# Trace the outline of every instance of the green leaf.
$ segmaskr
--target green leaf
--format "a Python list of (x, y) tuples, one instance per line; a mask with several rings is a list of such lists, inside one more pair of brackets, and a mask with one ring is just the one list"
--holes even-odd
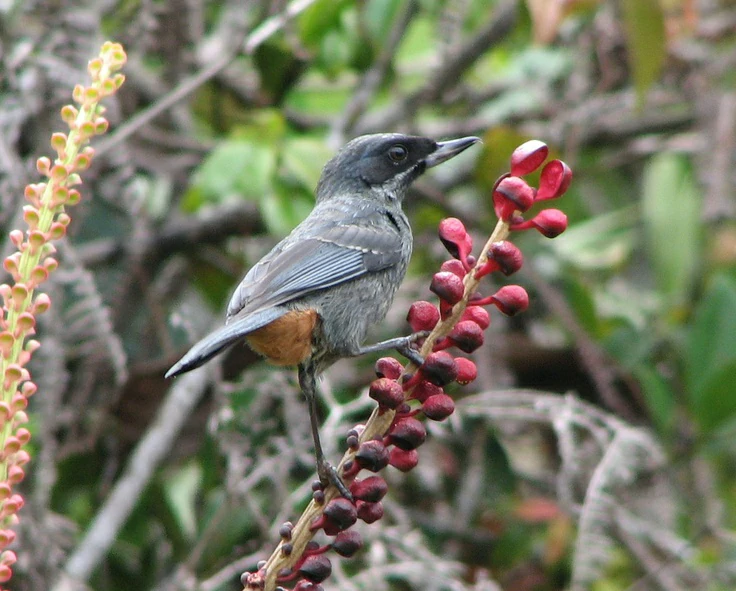
[(261, 83), (261, 91), (267, 95), (272, 103), (279, 103), (288, 89), (294, 85), (305, 69), (305, 64), (292, 53), (290, 47), (284, 42), (271, 41), (260, 45), (256, 50), (253, 57), (256, 66), (258, 70)]
[(192, 188), (184, 198), (183, 207), (188, 211), (194, 210), (206, 202), (222, 202), (235, 195), (253, 200), (258, 199), (270, 189), (276, 166), (276, 157), (274, 149), (267, 145), (260, 145), (253, 141), (241, 139), (224, 141), (211, 152), (196, 171)]
[(285, 235), (290, 231), (309, 214), (314, 204), (309, 193), (278, 182), (273, 188), (273, 190), (263, 194), (260, 203), (261, 212), (265, 223), (270, 232), (279, 236)]
[(564, 291), (566, 299), (573, 310), (578, 321), (589, 334), (596, 335), (599, 330), (599, 318), (597, 313), (594, 295), (590, 287), (576, 277), (572, 275), (565, 278), (564, 285)]
[(281, 165), (285, 176), (296, 181), (309, 192), (314, 191), (320, 177), (322, 169), (331, 156), (334, 155), (334, 151), (328, 148), (324, 142), (316, 139), (305, 137), (298, 137), (287, 141), (283, 148)]
[(170, 510), (176, 521), (179, 529), (185, 538), (192, 540), (197, 532), (196, 508), (198, 496), (200, 492), (202, 483), (202, 469), (197, 463), (191, 462), (168, 478), (163, 485), (164, 497)]
[(736, 359), (736, 281), (725, 275), (717, 275), (697, 307), (687, 346), (687, 356), (686, 377), (689, 390), (694, 400), (698, 400), (706, 387), (712, 388), (714, 376), (720, 373), (724, 367), (731, 365)]
[(701, 198), (694, 184), (687, 158), (671, 153), (663, 153), (653, 157), (645, 168), (642, 201), (642, 217), (657, 286), (666, 303), (672, 306), (683, 304), (689, 296), (701, 256), (701, 238), (699, 213), (701, 209)]
[(627, 207), (616, 211), (594, 217), (589, 220), (575, 224), (567, 229), (562, 236), (549, 242), (549, 247), (562, 259), (580, 269), (587, 270), (608, 269), (622, 264), (629, 256), (635, 244), (635, 236), (634, 227), (636, 219), (635, 208)]
[(666, 42), (664, 14), (659, 0), (622, 0), (623, 23), (628, 43), (628, 57), (639, 105), (643, 104), (649, 89), (658, 78), (662, 69), (666, 56)]
[(369, 0), (365, 6), (364, 13), (365, 25), (367, 30), (371, 36), (378, 44), (382, 44), (386, 42), (388, 35), (391, 30), (399, 8), (402, 4), (401, 0)]
[(313, 50), (320, 42), (325, 34), (332, 29), (339, 25), (341, 12), (349, 4), (343, 0), (317, 0), (302, 13), (298, 20), (298, 29), (302, 40), (305, 45)]
[(642, 364), (635, 368), (634, 374), (641, 386), (642, 393), (646, 402), (650, 415), (660, 434), (668, 435), (672, 433), (675, 426), (676, 412), (676, 399), (675, 394), (665, 379), (650, 366)]
[(710, 375), (710, 378), (699, 389), (692, 393), (691, 402), (691, 410), (695, 419), (703, 432), (708, 433), (736, 417), (736, 397), (734, 393), (734, 386), (736, 382), (736, 358), (729, 363)]

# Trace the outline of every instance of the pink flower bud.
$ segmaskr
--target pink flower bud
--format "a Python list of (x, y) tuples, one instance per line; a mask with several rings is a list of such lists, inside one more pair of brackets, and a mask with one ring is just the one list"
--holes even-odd
[(404, 396), (402, 387), (396, 380), (387, 378), (378, 378), (371, 383), (369, 389), (369, 396), (378, 402), (380, 408), (384, 410), (392, 410), (397, 408), (404, 400)]
[(469, 359), (459, 357), (455, 359), (458, 369), (458, 374), (456, 380), (460, 385), (467, 385), (476, 379), (477, 375), (477, 368), (474, 362)]
[(33, 305), (33, 311), (35, 315), (41, 314), (47, 311), (50, 307), (51, 301), (48, 295), (44, 293), (40, 293), (35, 299)]
[(30, 431), (25, 428), (20, 428), (16, 430), (15, 437), (17, 438), (21, 445), (26, 445), (30, 441), (31, 435)]
[(4, 550), (0, 556), (0, 564), (9, 566), (15, 564), (17, 560), (17, 556), (13, 551), (9, 550)]
[(14, 485), (18, 484), (24, 480), (25, 474), (24, 470), (20, 466), (16, 465), (13, 465), (8, 468), (8, 474), (7, 479), (10, 484)]
[(518, 313), (527, 310), (529, 303), (529, 298), (527, 292), (523, 287), (516, 285), (509, 285), (503, 287), (490, 297), (491, 300), (501, 312), (509, 316), (513, 316)]
[(538, 140), (530, 140), (517, 147), (512, 154), (511, 159), (511, 174), (515, 176), (520, 176), (531, 173), (537, 169), (547, 157), (549, 152), (547, 145)]
[(444, 393), (428, 397), (422, 405), (422, 410), (427, 418), (436, 421), (442, 421), (451, 415), (454, 411), (455, 406), (452, 398)]
[(453, 357), (448, 353), (444, 351), (429, 353), (419, 371), (426, 380), (439, 386), (443, 386), (454, 381), (457, 375), (457, 367)]
[(540, 185), (536, 197), (536, 201), (558, 198), (566, 192), (572, 180), (572, 171), (562, 160), (551, 160), (543, 169), (540, 178)]
[(416, 449), (408, 450), (404, 450), (397, 447), (392, 449), (390, 455), (389, 464), (395, 468), (403, 472), (407, 472), (413, 469), (418, 464), (419, 458), (418, 453)]
[(4, 502), (0, 513), (3, 517), (17, 513), (24, 505), (24, 501), (23, 497), (17, 494), (14, 494)]
[(514, 176), (509, 176), (502, 179), (494, 190), (493, 195), (494, 208), (497, 216), (504, 221), (508, 221), (516, 211), (525, 212), (531, 207), (534, 201), (534, 190), (521, 178)]
[(4, 565), (0, 565), (0, 583), (4, 583), (10, 580), (12, 576), (12, 571), (9, 566), (2, 564)]
[(413, 331), (416, 332), (427, 330), (432, 330), (440, 319), (440, 315), (439, 311), (435, 305), (429, 302), (423, 301), (415, 301), (411, 306), (407, 315), (407, 319)]
[(21, 450), (15, 454), (15, 465), (20, 466), (27, 464), (30, 460), (30, 455), (26, 450)]
[(16, 536), (15, 532), (11, 529), (2, 529), (0, 532), (0, 549), (3, 549), (9, 545), (15, 540)]
[(18, 438), (12, 435), (6, 439), (5, 444), (3, 450), (3, 455), (7, 456), (11, 455), (19, 451), (22, 445)]
[(453, 273), (449, 272), (439, 272), (434, 274), (430, 287), (430, 290), (438, 296), (442, 300), (450, 305), (454, 305), (462, 299), (464, 292), (464, 287), (463, 280)]

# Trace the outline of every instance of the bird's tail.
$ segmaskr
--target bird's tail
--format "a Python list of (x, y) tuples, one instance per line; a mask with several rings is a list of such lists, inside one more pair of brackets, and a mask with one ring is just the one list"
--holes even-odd
[(289, 309), (278, 307), (274, 307), (232, 321), (208, 335), (195, 344), (183, 357), (166, 372), (165, 377), (170, 378), (185, 373), (202, 365), (250, 333), (269, 324), (287, 313)]

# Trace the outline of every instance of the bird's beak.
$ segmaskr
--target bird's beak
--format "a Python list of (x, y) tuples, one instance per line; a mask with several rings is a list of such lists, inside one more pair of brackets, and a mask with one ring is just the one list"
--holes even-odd
[(473, 136), (466, 137), (437, 143), (437, 149), (425, 158), (426, 167), (430, 168), (435, 166), (452, 158), (462, 152), (469, 147), (480, 141), (480, 138)]

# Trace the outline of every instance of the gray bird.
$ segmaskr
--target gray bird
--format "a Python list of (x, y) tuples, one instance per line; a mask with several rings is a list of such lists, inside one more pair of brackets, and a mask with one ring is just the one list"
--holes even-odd
[(427, 169), (448, 160), (480, 140), (476, 136), (440, 142), (428, 138), (398, 134), (375, 134), (356, 138), (343, 147), (325, 166), (316, 190), (316, 204), (309, 216), (250, 269), (235, 291), (228, 306), (225, 325), (199, 341), (166, 373), (166, 377), (173, 377), (198, 367), (233, 344), (242, 340), (273, 364), (298, 367), (299, 383), (308, 403), (319, 476), (322, 484), (335, 484), (344, 496), (349, 496), (338, 475), (325, 459), (319, 439), (315, 377), (338, 359), (386, 349), (396, 349), (409, 358), (416, 359), (418, 355), (411, 348), (413, 336), (392, 339), (369, 346), (361, 345), (370, 326), (384, 318), (404, 277), (412, 250), (412, 234), (408, 220), (402, 209), (402, 202), (411, 183)]

